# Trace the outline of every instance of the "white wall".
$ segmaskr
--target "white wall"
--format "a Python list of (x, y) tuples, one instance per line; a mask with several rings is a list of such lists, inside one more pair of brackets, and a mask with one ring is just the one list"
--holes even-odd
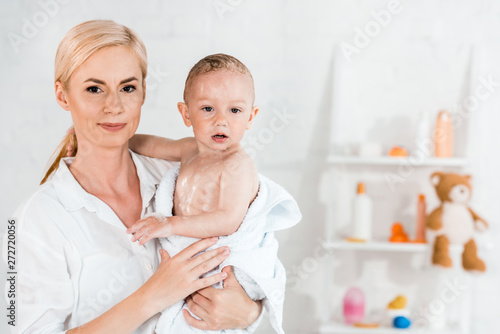
[[(287, 333), (310, 333), (317, 328), (321, 314), (322, 276), (325, 265), (331, 265), (332, 258), (318, 263), (318, 268), (304, 269), (323, 235), (325, 208), (318, 199), (319, 174), (326, 169), (325, 158), (330, 149), (329, 139), (333, 136), (342, 142), (378, 141), (387, 145), (402, 144), (411, 147), (418, 113), (422, 111), (435, 112), (441, 108), (451, 108), (465, 98), (479, 75), (493, 75), (500, 80), (498, 65), (500, 46), (496, 32), (500, 30), (500, 5), (498, 1), (396, 1), (399, 10), (377, 34), (346, 65), (342, 88), (342, 110), (337, 110), (338, 125), (332, 135), (330, 123), (334, 46), (342, 42), (354, 45), (357, 29), (363, 30), (374, 21), (373, 13), (392, 7), (388, 1), (347, 1), (250, 0), (127, 1), (14, 1), (0, 0), (0, 85), (2, 121), (0, 125), (0, 152), (4, 158), (1, 167), (0, 230), (4, 230), (7, 218), (25, 197), (36, 188), (48, 159), (71, 123), (69, 114), (58, 107), (53, 96), (53, 61), (57, 45), (68, 29), (82, 21), (98, 18), (112, 19), (133, 28), (143, 39), (148, 49), (150, 66), (149, 89), (139, 131), (174, 138), (190, 135), (190, 130), (184, 127), (175, 107), (181, 97), (185, 76), (195, 61), (210, 53), (223, 52), (236, 56), (250, 68), (255, 79), (257, 104), (262, 108), (254, 127), (246, 136), (247, 147), (256, 151), (256, 160), (259, 170), (288, 189), (298, 201), (304, 216), (302, 223), (293, 229), (279, 233), (281, 243), (280, 256), (295, 283), (287, 293), (284, 320)], [(495, 201), (500, 161), (495, 151), (498, 138), (497, 123), (484, 121), (472, 122), (471, 133), (475, 133), (475, 159), (488, 168), (471, 167), (476, 177), (474, 206), (493, 224), (491, 235), (499, 243), (498, 223), (500, 214)], [(490, 272), (481, 278), (481, 288), (474, 291), (475, 333), (491, 333), (494, 319), (498, 319), (498, 261), (489, 255)], [(348, 269), (351, 276), (338, 277), (333, 283), (332, 305), (336, 305), (334, 317), (339, 315), (338, 303), (347, 286), (361, 279), (356, 273), (371, 269), (355, 261)], [(469, 74), (471, 45), (484, 55), (480, 70)], [(482, 113), (498, 114), (498, 89), (481, 108)], [(278, 131), (270, 125), (277, 116), (282, 118), (284, 126)], [(27, 21), (38, 22), (39, 28), (22, 33)], [(459, 141), (464, 154), (467, 147), (459, 129)], [(12, 43), (13, 33), (25, 40), (20, 44)], [(486, 150), (480, 137), (489, 141)], [(270, 330), (264, 326), (259, 332), (266, 333)], [(372, 277), (382, 277), (380, 271)]]

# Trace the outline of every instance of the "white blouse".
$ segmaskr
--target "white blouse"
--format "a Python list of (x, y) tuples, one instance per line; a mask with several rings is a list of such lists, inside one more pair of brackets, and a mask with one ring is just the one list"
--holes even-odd
[[(68, 168), (74, 158), (64, 158), (52, 178), (38, 189), (15, 213), (17, 240), (16, 268), (18, 273), (16, 327), (11, 327), (14, 333), (63, 333), (67, 330), (81, 325), (99, 316), (142, 286), (158, 267), (158, 256), (159, 244), (156, 238), (143, 246), (131, 242), (124, 225), (110, 207), (98, 198), (86, 192), (75, 179)], [(156, 187), (167, 170), (177, 163), (145, 157), (131, 152), (140, 182), (142, 201), (142, 216), (154, 211), (154, 196)], [(153, 316), (133, 333), (153, 333), (158, 316)]]

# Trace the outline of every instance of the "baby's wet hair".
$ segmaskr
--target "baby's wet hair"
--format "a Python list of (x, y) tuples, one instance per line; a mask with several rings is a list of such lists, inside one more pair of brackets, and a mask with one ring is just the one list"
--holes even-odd
[(186, 80), (185, 85), (183, 97), (185, 102), (187, 102), (187, 98), (190, 87), (193, 82), (197, 77), (210, 72), (224, 70), (232, 71), (237, 72), (248, 75), (251, 81), (253, 90), (253, 78), (250, 72), (246, 66), (240, 61), (236, 58), (232, 56), (221, 53), (210, 55), (198, 61), (191, 69)]

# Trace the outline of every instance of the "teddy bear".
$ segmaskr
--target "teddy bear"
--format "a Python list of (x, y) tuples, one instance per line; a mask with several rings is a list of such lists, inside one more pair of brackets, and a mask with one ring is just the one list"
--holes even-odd
[(477, 247), (473, 237), (474, 230), (483, 231), (488, 228), (488, 224), (471, 209), (468, 206), (471, 195), (470, 175), (463, 175), (451, 173), (436, 172), (431, 175), (431, 181), (442, 204), (429, 214), (426, 219), (426, 227), (434, 232), (436, 236), (434, 243), (432, 259), (432, 264), (448, 267), (452, 267), (452, 261), (449, 254), (449, 243), (465, 245), (462, 255), (462, 264), (464, 269), (468, 271), (476, 271), (484, 272), (486, 269), (485, 263), (477, 256)]

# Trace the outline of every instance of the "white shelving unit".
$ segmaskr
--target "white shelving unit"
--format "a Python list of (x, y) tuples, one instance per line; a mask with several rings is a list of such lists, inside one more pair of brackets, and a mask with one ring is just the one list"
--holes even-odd
[(417, 243), (396, 243), (381, 241), (359, 242), (352, 242), (341, 240), (337, 241), (327, 241), (322, 244), (325, 249), (340, 250), (346, 250), (369, 251), (392, 252), (424, 252), (429, 249), (429, 244)]
[(382, 157), (370, 157), (348, 156), (340, 156), (330, 155), (327, 160), (328, 163), (336, 165), (348, 165), (371, 166), (394, 166), (405, 165), (405, 164), (418, 167), (464, 167), (467, 163), (466, 159), (462, 158), (432, 158), (420, 159), (416, 157), (408, 156), (410, 157), (390, 157), (386, 156)]
[[(341, 166), (345, 166), (350, 169), (360, 167), (372, 167), (385, 166), (389, 168), (398, 168), (398, 166), (410, 166), (418, 168), (434, 167), (443, 168), (461, 169), (467, 165), (467, 160), (464, 158), (433, 158), (419, 159), (415, 157), (374, 157), (342, 156), (330, 155), (327, 159), (328, 164), (333, 168)], [(382, 254), (388, 252), (409, 254), (408, 256), (430, 252), (431, 245), (427, 244), (411, 243), (393, 243), (386, 241), (352, 242), (341, 240), (331, 240), (327, 238), (323, 243), (323, 248), (335, 251), (378, 252)], [(333, 273), (333, 269), (327, 265), (325, 269), (325, 277), (323, 313), (322, 325), (320, 326), (319, 333), (326, 334), (389, 334), (412, 333), (411, 329), (377, 328), (360, 328), (337, 323), (330, 323), (330, 312), (329, 301), (331, 280)], [(418, 329), (418, 333), (431, 334), (467, 334), (457, 329), (435, 330), (426, 330)], [(332, 235), (332, 222), (327, 219), (325, 227), (325, 232), (328, 238)], [(460, 250), (458, 246), (451, 246), (450, 251), (459, 253)]]
[[(340, 324), (326, 324), (320, 328), (320, 333), (345, 334), (395, 334), (412, 333), (412, 331), (408, 329), (399, 329), (382, 327), (374, 328), (362, 328)], [(460, 329), (450, 329), (446, 330), (429, 330), (424, 332), (418, 331), (416, 333), (435, 334), (461, 334)]]

